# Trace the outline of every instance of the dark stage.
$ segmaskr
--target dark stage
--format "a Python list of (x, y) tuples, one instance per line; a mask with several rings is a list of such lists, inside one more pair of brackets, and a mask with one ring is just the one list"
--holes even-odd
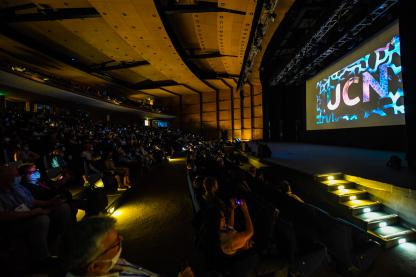
[[(272, 163), (297, 170), (304, 173), (313, 175), (318, 174), (338, 172), (363, 178), (374, 180), (392, 185), (414, 189), (416, 186), (416, 173), (406, 166), (405, 153), (401, 152), (371, 150), (358, 148), (296, 143), (267, 143), (272, 153), (272, 157), (266, 160)], [(402, 159), (402, 169), (397, 169), (390, 168), (386, 164), (392, 155), (396, 155)]]

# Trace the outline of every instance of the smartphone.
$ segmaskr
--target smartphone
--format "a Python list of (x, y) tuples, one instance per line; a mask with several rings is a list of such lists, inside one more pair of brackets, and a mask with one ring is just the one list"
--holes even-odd
[(240, 199), (236, 199), (235, 203), (236, 201), (236, 205), (240, 206), (241, 204), (241, 200)]

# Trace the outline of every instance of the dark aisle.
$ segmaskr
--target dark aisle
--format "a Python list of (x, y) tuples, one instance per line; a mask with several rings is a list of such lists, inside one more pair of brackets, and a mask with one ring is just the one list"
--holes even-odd
[(139, 185), (138, 190), (133, 192), (114, 214), (118, 222), (118, 229), (124, 238), (122, 256), (128, 260), (155, 272), (172, 276), (173, 272), (179, 272), (181, 264), (190, 256), (193, 244), (193, 231), (191, 223), (193, 211), (186, 180), (186, 162), (184, 158), (172, 160), (154, 168), (145, 182)]

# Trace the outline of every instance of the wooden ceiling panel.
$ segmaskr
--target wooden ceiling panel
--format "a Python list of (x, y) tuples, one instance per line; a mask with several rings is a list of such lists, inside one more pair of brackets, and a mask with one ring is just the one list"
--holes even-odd
[(128, 82), (133, 84), (149, 79), (141, 75), (136, 73), (133, 69), (116, 69), (118, 70), (114, 70), (108, 71), (111, 75), (117, 78)]
[(197, 94), (198, 93), (186, 87), (181, 85), (176, 85), (178, 86), (168, 86), (162, 87), (168, 90), (178, 94), (183, 95)]
[(134, 61), (143, 60), (143, 57), (139, 53), (132, 51), (131, 46), (121, 39), (117, 33), (112, 30), (102, 18), (92, 18), (94, 19), (80, 20), (66, 20), (62, 22), (63, 26), (64, 26), (83, 40), (89, 44), (99, 48), (97, 49), (112, 60), (119, 61)]
[[(100, 63), (108, 60), (108, 57), (101, 53), (95, 47), (81, 39), (77, 34), (67, 29), (57, 21), (42, 21), (40, 22), (16, 23), (10, 25), (16, 30), (21, 33), (23, 33), (35, 41), (47, 42), (47, 44), (62, 53), (68, 55), (66, 56), (76, 58), (84, 63), (90, 64), (95, 62)], [(71, 20), (72, 21), (86, 22), (80, 19)]]
[(91, 7), (91, 6), (88, 1), (89, 0), (39, 0), (35, 1), (31, 1), (39, 4), (46, 4), (53, 8), (57, 9), (58, 8), (80, 8)]
[(132, 100), (143, 100), (149, 98), (149, 95), (147, 95), (143, 93), (137, 93), (129, 95), (129, 97), (128, 98)]
[(233, 87), (236, 87), (237, 85), (236, 80), (231, 78), (223, 78), (224, 81), (228, 84)]
[(209, 83), (218, 89), (223, 90), (229, 90), (229, 87), (224, 84), (221, 80), (217, 79), (211, 79), (206, 81), (210, 82)]
[(195, 76), (183, 62), (172, 44), (168, 35), (157, 12), (154, 2), (150, 0), (133, 1), (131, 0), (109, 1), (97, 0), (90, 0), (90, 3), (102, 14), (105, 21), (112, 27), (114, 31), (139, 53), (153, 66), (167, 77), (180, 83), (185, 83), (201, 91), (213, 91)]
[(193, 13), (184, 13), (182, 14), (173, 14), (169, 15), (170, 23), (174, 27), (175, 33), (181, 43), (183, 48), (188, 49), (195, 49), (200, 48), (200, 45), (196, 29), (194, 22)]
[(0, 55), (2, 55), (2, 60), (14, 64), (27, 67), (31, 69), (46, 75), (51, 75), (70, 80), (75, 80), (82, 83), (92, 85), (108, 85), (108, 82), (92, 75), (86, 73), (64, 63), (52, 58), (4, 36), (0, 35), (0, 45), (2, 46), (2, 50), (0, 50)]
[(222, 8), (230, 9), (231, 10), (246, 11), (245, 7), (246, 7), (249, 2), (256, 2), (256, 0), (219, 0), (218, 2), (218, 6)]
[(133, 71), (147, 79), (154, 81), (156, 81), (167, 80), (168, 78), (163, 74), (150, 65), (145, 65), (147, 66), (143, 66), (132, 68), (130, 69)]
[(214, 71), (218, 73), (219, 72), (225, 72), (224, 62), (223, 64), (222, 59), (223, 58), (209, 58), (211, 59), (206, 59), (208, 62), (210, 66)]
[(158, 97), (177, 97), (173, 94), (168, 92), (161, 89), (148, 89), (144, 90), (140, 90), (140, 92), (144, 92), (143, 93)]

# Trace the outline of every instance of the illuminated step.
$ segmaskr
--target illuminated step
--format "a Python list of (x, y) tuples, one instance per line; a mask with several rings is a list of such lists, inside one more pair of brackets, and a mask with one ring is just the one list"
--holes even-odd
[(371, 211), (369, 212), (365, 212), (355, 216), (358, 218), (362, 220), (367, 222), (371, 222), (388, 219), (392, 217), (398, 217), (398, 215), (394, 214), (389, 214), (385, 212), (381, 211)]
[(366, 194), (366, 191), (357, 189), (338, 189), (330, 192), (333, 194), (339, 196), (349, 196), (356, 195), (357, 197), (362, 194)]
[(345, 192), (338, 191), (338, 194), (332, 193), (337, 196), (339, 201), (342, 202), (352, 201), (365, 200), (368, 198), (368, 195), (366, 191), (360, 190), (352, 190)]
[(328, 187), (326, 188), (331, 191), (332, 190), (347, 189), (351, 189), (355, 188), (356, 184), (355, 183), (344, 180), (326, 180), (320, 182)]
[(393, 225), (397, 223), (400, 217), (396, 214), (388, 214), (384, 212), (380, 211), (381, 212), (375, 211), (377, 212), (372, 212), (366, 213), (356, 216), (358, 218), (366, 222), (367, 224), (367, 230), (369, 230), (376, 229), (380, 227), (380, 223), (382, 225)]
[(350, 200), (343, 202), (340, 203), (345, 206), (346, 206), (351, 209), (364, 208), (370, 206), (377, 205), (380, 203), (378, 202), (366, 199), (358, 199), (356, 200)]
[(374, 202), (368, 205), (360, 206), (353, 208), (352, 209), (352, 215), (356, 216), (368, 212), (373, 212), (377, 211), (382, 210), (382, 205), (378, 202)]
[(328, 173), (324, 174), (319, 174), (315, 175), (315, 180), (320, 182), (330, 180), (343, 180), (344, 178), (344, 174), (342, 173)]
[(413, 233), (413, 230), (412, 230), (401, 225), (384, 225), (386, 226), (380, 225), (384, 222), (379, 223), (379, 226), (383, 226), (372, 230), (372, 232), (376, 234), (378, 236), (384, 239), (391, 239), (397, 237), (402, 236)]
[(377, 228), (368, 232), (374, 236), (377, 240), (385, 244), (386, 247), (391, 247), (399, 244), (400, 243), (411, 241), (416, 238), (416, 234), (415, 230), (398, 224), (394, 225), (389, 225), (382, 227)]

